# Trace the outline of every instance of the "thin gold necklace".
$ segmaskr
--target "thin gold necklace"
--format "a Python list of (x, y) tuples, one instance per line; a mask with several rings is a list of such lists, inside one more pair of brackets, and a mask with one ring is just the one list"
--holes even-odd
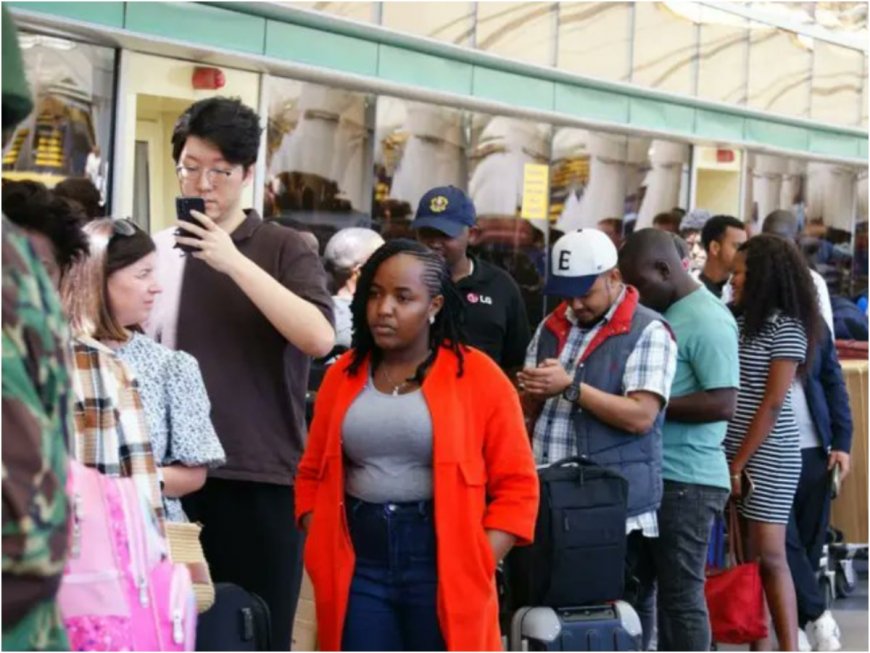
[(383, 372), (389, 385), (393, 387), (392, 396), (399, 396), (399, 391), (412, 382), (412, 379), (407, 379), (398, 384), (396, 384), (385, 366), (382, 364), (380, 368)]

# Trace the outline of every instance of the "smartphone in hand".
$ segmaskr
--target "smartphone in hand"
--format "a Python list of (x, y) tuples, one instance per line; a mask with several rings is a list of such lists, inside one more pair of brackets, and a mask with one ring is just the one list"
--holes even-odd
[[(205, 200), (200, 197), (176, 197), (176, 206), (177, 220), (182, 221), (189, 222), (201, 227), (201, 223), (191, 215), (191, 211), (197, 211), (201, 213), (205, 213)], [(175, 235), (190, 238), (198, 238), (193, 234), (180, 228), (176, 230)], [(185, 245), (176, 244), (175, 247), (186, 253), (198, 251), (196, 248)]]
[(841, 479), (841, 468), (839, 463), (835, 463), (830, 473), (831, 487), (831, 498), (836, 499), (840, 493)]

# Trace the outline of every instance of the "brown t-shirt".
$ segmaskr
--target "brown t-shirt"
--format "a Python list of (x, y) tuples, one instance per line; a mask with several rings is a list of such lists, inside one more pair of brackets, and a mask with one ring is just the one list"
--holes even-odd
[[(227, 464), (209, 472), (210, 477), (291, 485), (305, 440), (305, 397), (308, 381), (310, 358), (286, 340), (228, 275), (216, 271), (203, 261), (190, 257), (185, 266), (179, 306), (176, 347), (194, 356), (199, 363), (212, 407), (212, 421), (226, 453)], [(333, 323), (332, 300), (326, 288), (326, 277), (319, 257), (293, 229), (263, 220), (251, 209), (245, 220), (231, 235), (237, 248), (292, 292), (315, 305)]]

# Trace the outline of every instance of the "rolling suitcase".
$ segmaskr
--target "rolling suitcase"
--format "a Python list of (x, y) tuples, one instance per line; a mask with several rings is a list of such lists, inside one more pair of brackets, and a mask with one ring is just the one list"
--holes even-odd
[(619, 474), (581, 457), (570, 457), (538, 469), (540, 485), (540, 506), (536, 523), (534, 542), (531, 546), (514, 548), (506, 559), (505, 571), (509, 588), (510, 609), (515, 610), (523, 606), (566, 607), (601, 604), (623, 598), (624, 594), (628, 481)]
[(617, 601), (612, 603), (572, 608), (525, 607), (518, 610), (513, 616), (509, 641), (510, 651), (641, 651), (642, 631), (640, 620), (634, 609), (625, 601)]
[(271, 651), (271, 628), (269, 608), (262, 598), (245, 590), (240, 586), (229, 583), (215, 583), (215, 601), (211, 608), (199, 615), (196, 636), (196, 651)]

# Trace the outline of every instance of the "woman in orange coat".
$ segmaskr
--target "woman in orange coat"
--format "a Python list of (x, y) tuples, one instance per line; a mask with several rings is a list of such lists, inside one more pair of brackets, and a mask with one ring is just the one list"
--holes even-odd
[(353, 347), (328, 371), (318, 395), (312, 427), (296, 481), (296, 517), (307, 533), (304, 560), (314, 586), (320, 648), (326, 650), (500, 650), (498, 603), (494, 580), (495, 565), (515, 544), (528, 544), (533, 536), (538, 503), (538, 480), (518, 398), (509, 380), (485, 354), (460, 343), (462, 303), (442, 259), (416, 241), (393, 240), (376, 251), (363, 268), (352, 306), (354, 324)]

